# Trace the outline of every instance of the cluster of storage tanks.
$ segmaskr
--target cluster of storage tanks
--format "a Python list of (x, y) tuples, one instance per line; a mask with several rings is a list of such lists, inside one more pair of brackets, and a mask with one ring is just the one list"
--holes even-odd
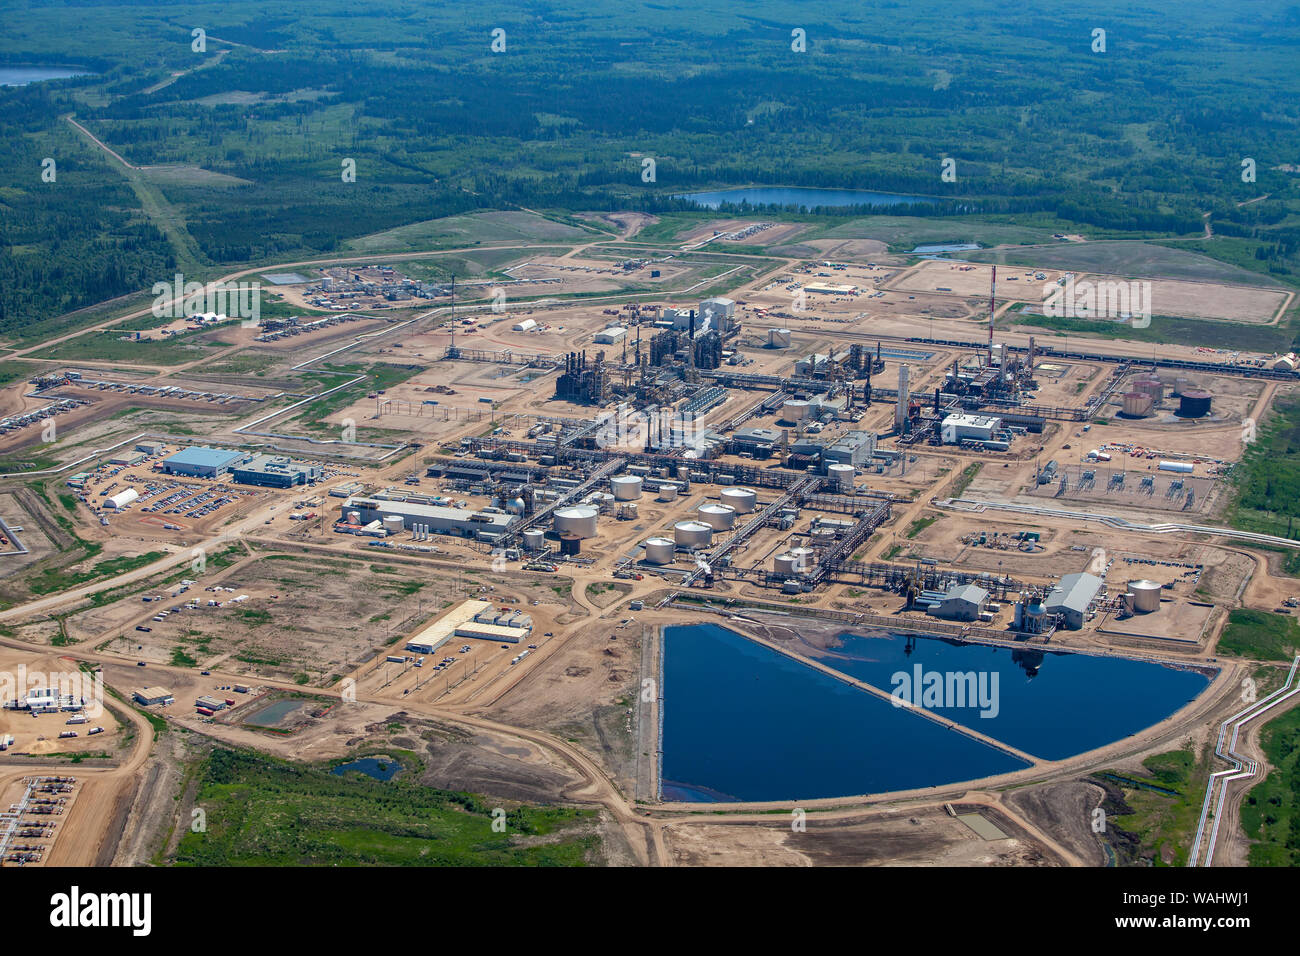
[(803, 547), (797, 547), (774, 557), (774, 571), (778, 574), (793, 576), (801, 574), (811, 569), (813, 565), (814, 553), (812, 549)]
[[(1144, 373), (1134, 378), (1128, 391), (1121, 394), (1122, 413), (1129, 417), (1145, 417), (1153, 413), (1155, 405), (1163, 399), (1166, 386), (1170, 383), (1153, 373)], [(1207, 416), (1211, 411), (1212, 394), (1197, 387), (1193, 381), (1183, 376), (1172, 378), (1173, 395), (1180, 399), (1177, 415), (1184, 418), (1198, 418)]]

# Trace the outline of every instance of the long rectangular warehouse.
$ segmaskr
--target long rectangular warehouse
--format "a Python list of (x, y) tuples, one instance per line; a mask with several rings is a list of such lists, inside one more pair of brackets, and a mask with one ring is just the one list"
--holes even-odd
[(431, 654), (457, 632), (458, 627), (472, 621), (476, 615), (492, 607), (489, 602), (471, 599), (463, 602), (426, 627), (408, 640), (404, 649), (419, 654)]
[(506, 531), (516, 518), (512, 514), (498, 514), (426, 504), (355, 496), (347, 499), (342, 506), (342, 515), (345, 521), (352, 510), (358, 512), (363, 525), (388, 516), (397, 516), (402, 519), (404, 528), (408, 530), (414, 525), (427, 526), (432, 533), (455, 533), (465, 536), (475, 536), (481, 539), (489, 539), (500, 535)]
[(522, 628), (491, 624), (486, 624), (470, 621), (455, 628), (455, 636), (485, 640), (517, 643), (530, 633), (531, 628)]

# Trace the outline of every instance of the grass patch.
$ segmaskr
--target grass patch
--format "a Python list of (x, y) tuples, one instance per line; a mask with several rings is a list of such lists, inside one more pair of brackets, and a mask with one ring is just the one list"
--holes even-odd
[(1229, 614), (1227, 625), (1219, 639), (1216, 652), (1223, 655), (1250, 658), (1261, 660), (1290, 661), (1300, 649), (1300, 626), (1290, 617), (1269, 612), (1250, 609), (1232, 609)]
[(1296, 817), (1300, 808), (1300, 748), (1296, 745), (1300, 737), (1300, 710), (1293, 709), (1266, 724), (1260, 735), (1262, 748), (1274, 769), (1246, 795), (1241, 807), (1241, 821), (1244, 832), (1255, 842), (1248, 853), (1251, 866), (1277, 866), (1294, 867), (1300, 864), (1300, 820)]
[[(503, 812), (504, 832), (493, 832), (493, 807), (474, 795), (428, 788), (400, 778), (385, 783), (355, 774), (336, 776), (324, 769), (294, 764), (251, 752), (217, 749), (206, 759), (197, 774), (197, 804), (207, 810), (207, 833), (183, 835), (174, 860), (179, 865), (208, 866), (394, 865), (399, 866), (526, 865), (583, 865), (598, 841), (594, 836), (564, 837), (563, 828), (591, 817), (591, 812), (557, 807), (520, 807)], [(531, 839), (548, 834), (559, 838), (549, 843)]]

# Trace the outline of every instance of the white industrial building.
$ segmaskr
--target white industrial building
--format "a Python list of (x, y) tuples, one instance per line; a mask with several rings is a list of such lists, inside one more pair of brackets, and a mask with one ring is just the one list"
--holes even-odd
[(106, 497), (104, 503), (105, 507), (118, 511), (122, 510), (128, 505), (139, 498), (138, 492), (132, 488), (128, 488), (113, 495)]
[(527, 318), (515, 323), (513, 327), (513, 331), (520, 332), (526, 332), (534, 330), (537, 326), (535, 319)]
[(1076, 630), (1082, 628), (1086, 620), (1088, 610), (1100, 591), (1104, 583), (1101, 578), (1082, 572), (1063, 576), (1058, 586), (1052, 589), (1044, 602), (1044, 608), (1049, 615), (1061, 616), (1067, 628)]
[(723, 332), (728, 331), (734, 322), (736, 302), (730, 298), (722, 297), (714, 297), (700, 301), (700, 315), (708, 327)]
[(833, 464), (842, 464), (860, 467), (872, 459), (876, 445), (876, 436), (874, 432), (862, 430), (854, 430), (846, 433), (822, 451), (822, 461), (824, 466), (828, 467)]
[(944, 418), (941, 424), (941, 439), (944, 444), (957, 444), (964, 440), (983, 441), (992, 441), (995, 433), (1002, 430), (1003, 425), (1001, 417), (955, 413)]
[(622, 341), (625, 337), (627, 333), (627, 328), (616, 326), (610, 326), (595, 334), (593, 341), (597, 344), (616, 344)]
[[(345, 500), (341, 510), (344, 523), (368, 525), (390, 516), (400, 517), (404, 529), (408, 530), (414, 525), (427, 526), (430, 532), (476, 537), (480, 540), (489, 540), (503, 534), (516, 519), (515, 515), (493, 513), (411, 502), (386, 500), (359, 496), (354, 496)], [(357, 522), (349, 521), (351, 512), (357, 512)]]
[(954, 585), (936, 602), (931, 603), (927, 611), (930, 615), (947, 620), (970, 622), (978, 620), (981, 613), (985, 610), (990, 596), (987, 590), (975, 585)]

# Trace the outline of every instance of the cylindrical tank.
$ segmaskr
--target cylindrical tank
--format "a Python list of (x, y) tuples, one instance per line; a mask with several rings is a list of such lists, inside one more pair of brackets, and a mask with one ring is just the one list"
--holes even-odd
[(568, 533), (564, 533), (560, 535), (560, 550), (562, 555), (576, 555), (580, 553), (581, 542), (582, 538), (576, 534)]
[(596, 535), (598, 512), (597, 508), (585, 505), (559, 509), (554, 514), (554, 530), (561, 535), (567, 533), (575, 535), (580, 538), (590, 538)]
[(663, 537), (653, 537), (644, 541), (645, 561), (652, 564), (661, 565), (671, 564), (674, 560), (675, 548), (674, 541)]
[(1125, 416), (1132, 417), (1144, 417), (1150, 414), (1153, 408), (1153, 398), (1148, 392), (1136, 391), (1122, 393), (1122, 411)]
[(626, 520), (635, 519), (638, 515), (638, 505), (634, 502), (624, 502), (619, 505), (618, 510), (619, 517)]
[(382, 520), (384, 530), (389, 534), (396, 534), (400, 532), (404, 529), (404, 520), (402, 516), (398, 515), (385, 515)]
[(855, 470), (852, 465), (840, 463), (830, 464), (827, 470), (828, 477), (832, 485), (842, 491), (852, 489), (855, 475)]
[(781, 417), (783, 421), (795, 423), (802, 421), (809, 416), (812, 407), (810, 402), (797, 399), (792, 399), (784, 402)]
[(522, 536), (522, 542), (525, 549), (531, 551), (537, 551), (542, 550), (545, 546), (545, 532), (540, 529), (530, 529), (523, 532)]
[(734, 509), (737, 514), (745, 514), (753, 512), (756, 508), (757, 498), (756, 492), (749, 488), (737, 487), (723, 489), (720, 495), (722, 504), (729, 506)]
[(634, 475), (619, 475), (610, 480), (615, 500), (620, 501), (633, 501), (640, 498), (642, 491), (642, 478)]
[(788, 348), (791, 344), (791, 333), (789, 329), (770, 329), (768, 335), (768, 345), (772, 348)]
[(360, 524), (360, 512), (355, 510), (351, 510), (347, 512), (347, 522), (350, 524)]
[(794, 575), (802, 572), (804, 569), (800, 564), (799, 558), (790, 552), (775, 555), (774, 562), (774, 571), (779, 574), (788, 575)]
[(1185, 418), (1197, 418), (1204, 417), (1211, 412), (1212, 394), (1204, 390), (1190, 389), (1181, 394), (1178, 416)]
[(736, 511), (729, 506), (709, 503), (701, 506), (698, 510), (700, 520), (715, 530), (729, 530), (735, 525)]
[(1132, 384), (1132, 390), (1148, 393), (1156, 402), (1163, 398), (1164, 385), (1156, 375), (1144, 374), (1136, 377)]
[(711, 544), (713, 529), (707, 524), (697, 521), (688, 520), (679, 522), (674, 525), (674, 539), (676, 546), (686, 548), (696, 548), (707, 547)]
[(670, 502), (675, 501), (678, 495), (678, 490), (676, 485), (664, 484), (659, 487), (657, 498), (659, 502)]
[(805, 547), (797, 547), (789, 550), (789, 554), (794, 556), (802, 570), (808, 570), (812, 569), (815, 563), (815, 554), (813, 549)]
[(1128, 590), (1134, 594), (1134, 609), (1139, 613), (1148, 613), (1158, 610), (1160, 605), (1162, 586), (1155, 581), (1145, 580), (1129, 581)]
[(612, 494), (601, 492), (597, 492), (592, 494), (586, 499), (588, 504), (593, 507), (597, 508), (599, 512), (606, 513), (614, 506), (615, 499)]

